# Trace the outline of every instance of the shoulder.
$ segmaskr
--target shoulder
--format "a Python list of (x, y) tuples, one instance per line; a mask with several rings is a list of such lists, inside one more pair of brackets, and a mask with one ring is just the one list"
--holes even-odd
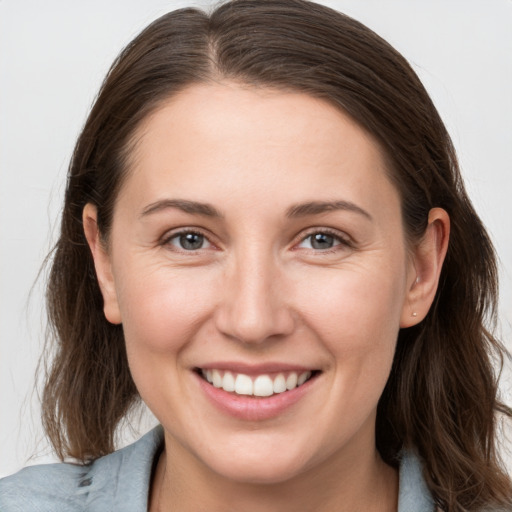
[(413, 510), (419, 512), (433, 512), (435, 509), (434, 501), (423, 476), (423, 469), (419, 457), (412, 451), (407, 451), (402, 454), (400, 461), (399, 476), (399, 503), (398, 512), (407, 512)]
[(37, 511), (49, 511), (58, 504), (64, 506), (70, 511), (81, 510), (77, 506), (77, 501), (75, 497), (77, 484), (88, 471), (88, 467), (62, 463), (33, 466), (25, 468), (14, 475), (0, 480), (0, 510), (8, 512)]
[(0, 511), (5, 512), (53, 512), (57, 510), (66, 510), (67, 512), (88, 511), (100, 512), (104, 511), (123, 510), (124, 505), (130, 504), (129, 510), (139, 511), (147, 511), (147, 499), (154, 458), (163, 441), (163, 434), (161, 427), (157, 427), (135, 443), (86, 465), (81, 465), (65, 463), (42, 465), (28, 467), (9, 477), (0, 480)]
[[(436, 512), (434, 511), (442, 512), (436, 506), (430, 490), (428, 488), (423, 475), (423, 464), (419, 456), (413, 451), (405, 451), (400, 458), (399, 479), (399, 501), (398, 512)], [(486, 509), (481, 510), (481, 512), (506, 512), (510, 509)]]

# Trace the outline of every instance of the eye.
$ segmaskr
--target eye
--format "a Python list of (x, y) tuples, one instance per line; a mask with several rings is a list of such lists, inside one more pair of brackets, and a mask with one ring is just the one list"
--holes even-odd
[(340, 245), (349, 245), (345, 240), (338, 236), (329, 232), (322, 231), (318, 231), (310, 234), (305, 237), (298, 245), (298, 247), (307, 249), (320, 250), (328, 250)]
[(211, 246), (210, 242), (209, 242), (205, 236), (199, 233), (191, 231), (187, 231), (176, 234), (167, 239), (166, 244), (170, 244), (178, 249), (186, 251), (195, 251), (207, 248)]

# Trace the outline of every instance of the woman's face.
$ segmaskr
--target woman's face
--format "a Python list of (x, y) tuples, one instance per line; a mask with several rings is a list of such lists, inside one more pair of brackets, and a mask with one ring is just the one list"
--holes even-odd
[(323, 101), (301, 94), (279, 92), (224, 83), (191, 86), (164, 104), (137, 131), (128, 176), (116, 201), (108, 255), (96, 260), (109, 321), (122, 322), (131, 371), (142, 398), (165, 428), (167, 448), (174, 460), (233, 480), (249, 482), (280, 482), (318, 468), (345, 464), (363, 456), (375, 457), (375, 421), (377, 404), (390, 372), (398, 330), (412, 314), (408, 294), (417, 276), (405, 246), (399, 195), (387, 176), (383, 156), (377, 143), (347, 116)]

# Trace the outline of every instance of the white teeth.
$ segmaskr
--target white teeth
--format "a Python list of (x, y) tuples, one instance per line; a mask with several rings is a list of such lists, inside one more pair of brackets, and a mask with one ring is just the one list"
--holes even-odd
[(287, 390), (289, 390), (293, 389), (298, 386), (297, 385), (298, 378), (297, 373), (293, 372), (289, 374), (286, 380), (286, 386)]
[(222, 387), (222, 377), (219, 371), (217, 370), (213, 370), (212, 373), (212, 382), (214, 386), (215, 387), (219, 388)]
[(226, 391), (231, 392), (235, 391), (235, 379), (232, 373), (230, 372), (225, 372), (224, 376), (222, 380), (222, 388)]
[(228, 392), (234, 392), (240, 395), (251, 395), (261, 397), (266, 397), (292, 390), (306, 382), (312, 375), (311, 371), (302, 372), (299, 376), (296, 372), (291, 372), (286, 376), (282, 373), (278, 374), (274, 379), (265, 374), (257, 376), (254, 380), (246, 374), (234, 374), (226, 370), (222, 375), (222, 371), (215, 369), (202, 370), (202, 374), (205, 379), (216, 388), (221, 388)]
[(253, 384), (252, 380), (249, 376), (242, 374), (238, 374), (235, 381), (235, 393), (243, 395), (253, 395)]
[(273, 392), (276, 393), (281, 393), (287, 390), (285, 378), (283, 374), (279, 374), (274, 380), (273, 385)]
[(310, 378), (311, 374), (311, 372), (307, 371), (308, 372), (303, 372), (298, 378), (297, 385), (300, 386), (305, 383), (308, 378)]
[(254, 384), (254, 395), (264, 397), (273, 395), (273, 383), (271, 378), (267, 375), (260, 375), (255, 379)]

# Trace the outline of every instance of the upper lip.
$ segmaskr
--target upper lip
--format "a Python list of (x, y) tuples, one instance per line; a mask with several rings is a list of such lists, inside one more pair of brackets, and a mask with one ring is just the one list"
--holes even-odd
[(320, 369), (317, 367), (300, 365), (296, 364), (276, 362), (270, 362), (258, 364), (250, 364), (243, 362), (233, 362), (220, 361), (216, 362), (206, 363), (203, 365), (198, 365), (196, 368), (203, 370), (215, 370), (229, 371), (235, 373), (240, 373), (248, 375), (257, 375), (269, 373), (288, 372), (297, 372), (314, 371)]

